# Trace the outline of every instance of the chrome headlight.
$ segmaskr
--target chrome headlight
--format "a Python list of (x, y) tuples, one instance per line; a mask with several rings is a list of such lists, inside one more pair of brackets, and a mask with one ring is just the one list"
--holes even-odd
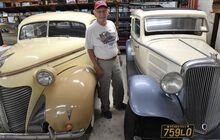
[(183, 80), (182, 76), (179, 73), (175, 72), (171, 72), (173, 73), (169, 73), (165, 75), (162, 79), (160, 84), (162, 89), (163, 89), (163, 91), (169, 94), (173, 94), (177, 93), (182, 89), (183, 85)]
[(52, 84), (55, 80), (55, 75), (53, 70), (47, 69), (42, 69), (38, 71), (37, 70), (36, 76), (35, 76), (38, 83), (43, 86), (48, 86)]

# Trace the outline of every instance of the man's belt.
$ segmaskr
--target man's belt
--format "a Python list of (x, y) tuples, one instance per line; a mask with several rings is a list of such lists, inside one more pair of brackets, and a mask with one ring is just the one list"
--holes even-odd
[(110, 61), (116, 59), (118, 55), (117, 55), (113, 57), (108, 59), (102, 59), (97, 57), (97, 60)]

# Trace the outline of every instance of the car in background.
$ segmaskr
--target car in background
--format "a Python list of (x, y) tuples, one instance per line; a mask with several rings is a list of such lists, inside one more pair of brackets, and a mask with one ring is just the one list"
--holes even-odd
[(96, 19), (93, 15), (85, 13), (75, 12), (48, 12), (50, 13), (37, 14), (24, 19), (19, 25), (18, 30), (18, 39), (15, 45), (1, 54), (0, 59), (0, 139), (63, 139), (71, 139), (75, 138), (84, 139), (88, 139), (87, 133), (91, 131), (94, 120), (94, 99), (96, 91), (96, 78), (92, 63), (89, 58), (85, 46), (85, 34), (86, 28)]
[(2, 35), (3, 43), (7, 45), (12, 45), (16, 43), (17, 41), (17, 24), (13, 23), (0, 23), (0, 31)]
[(220, 58), (219, 53), (208, 45), (206, 39), (206, 35), (208, 31), (207, 18), (205, 12), (196, 10), (170, 9), (153, 9), (151, 10), (136, 10), (131, 13), (131, 38), (127, 42), (126, 46), (127, 64), (127, 74), (130, 78), (128, 83), (129, 99), (125, 114), (124, 125), (124, 130), (125, 140), (166, 139), (219, 139), (220, 137), (220, 77)]

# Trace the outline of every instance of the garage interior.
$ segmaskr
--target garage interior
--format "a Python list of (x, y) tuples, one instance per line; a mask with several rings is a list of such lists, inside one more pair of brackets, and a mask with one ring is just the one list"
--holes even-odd
[[(125, 50), (126, 42), (130, 36), (130, 14), (132, 10), (142, 8), (153, 8), (159, 6), (161, 7), (182, 8), (196, 9), (207, 12), (208, 20), (209, 30), (207, 39), (210, 46), (220, 52), (220, 31), (219, 27), (220, 17), (220, 0), (118, 0), (107, 0), (109, 7), (110, 11), (109, 20), (113, 20), (118, 30), (119, 36), (119, 41), (118, 43), (122, 53), (121, 55), (123, 62), (122, 66), (123, 72), (123, 76), (125, 91), (124, 103), (127, 103), (128, 99), (127, 94), (127, 86), (126, 63), (126, 57)], [(4, 47), (12, 47), (16, 43), (17, 27), (20, 22), (25, 18), (31, 15), (47, 12), (54, 11), (81, 11), (90, 13), (93, 8), (93, 0), (0, 0), (0, 32), (1, 30), (0, 39), (0, 52), (6, 48)], [(111, 108), (113, 115), (112, 119), (107, 119), (103, 118), (100, 114), (100, 102), (98, 98), (97, 98), (95, 109), (95, 122), (93, 131), (90, 136), (90, 140), (124, 140), (123, 128), (124, 126), (124, 111), (118, 111), (113, 108), (112, 101), (112, 95), (110, 95), (111, 103)]]

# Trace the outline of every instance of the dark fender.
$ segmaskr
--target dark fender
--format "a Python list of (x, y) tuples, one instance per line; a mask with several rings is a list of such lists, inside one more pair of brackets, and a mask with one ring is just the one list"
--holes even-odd
[(140, 73), (138, 69), (135, 64), (134, 59), (134, 51), (132, 46), (131, 45), (131, 39), (128, 39), (126, 42), (126, 66), (127, 78), (128, 78), (133, 75), (136, 75)]
[(159, 84), (156, 80), (149, 76), (143, 75), (135, 75), (129, 78), (129, 103), (133, 112), (138, 115), (140, 116), (149, 117), (161, 117), (166, 118), (172, 120), (177, 123), (179, 123), (184, 122), (183, 115), (180, 105), (178, 101), (175, 96), (171, 97), (171, 98), (166, 96), (161, 89)]

